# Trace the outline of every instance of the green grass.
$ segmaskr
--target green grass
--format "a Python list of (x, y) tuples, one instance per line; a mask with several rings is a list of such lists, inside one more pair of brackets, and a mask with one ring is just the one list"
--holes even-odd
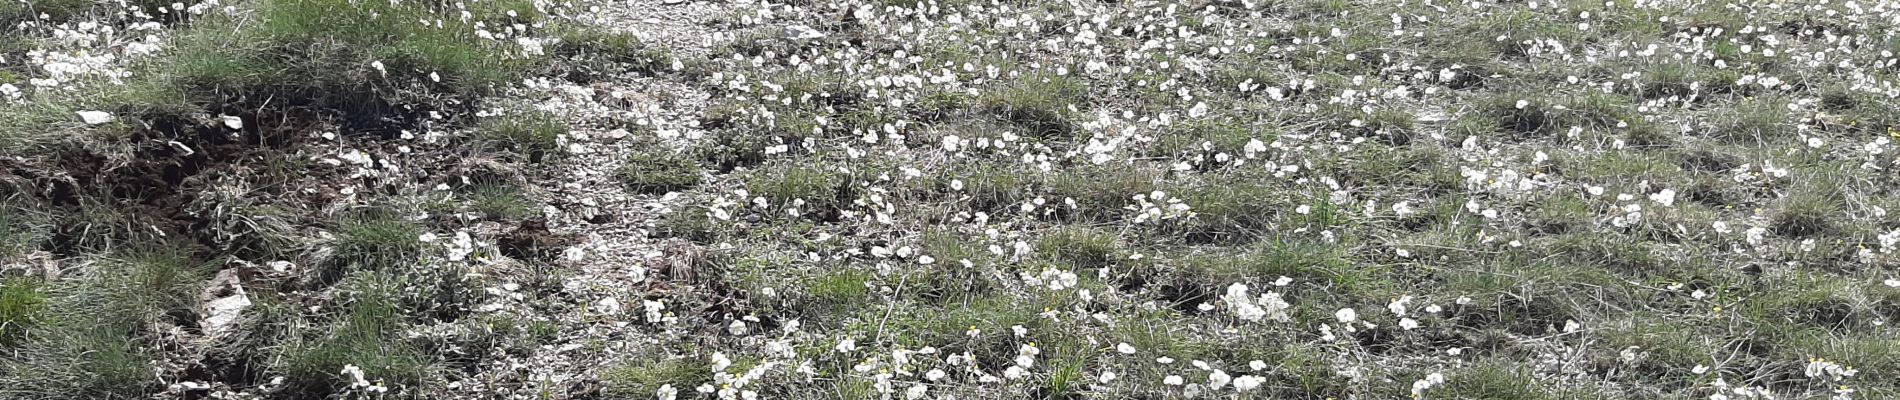
[(653, 396), (664, 386), (668, 385), (682, 393), (687, 393), (700, 384), (710, 382), (712, 378), (712, 371), (696, 362), (678, 359), (628, 360), (610, 368), (601, 374), (601, 378), (606, 387), (605, 392), (611, 396), (626, 398), (641, 398)]
[(333, 249), (323, 280), (333, 281), (353, 271), (375, 271), (406, 267), (420, 261), (424, 244), (418, 239), (423, 232), (420, 227), (385, 210), (365, 210), (341, 219), (336, 234), (336, 242), (330, 245)]
[[(1408, 398), (1410, 383), (1436, 372), (1447, 378), (1420, 398), (1485, 399), (1704, 398), (1721, 382), (1765, 387), (1786, 398), (1819, 398), (1844, 385), (1871, 399), (1894, 394), (1896, 289), (1894, 120), (1883, 82), (1893, 80), (1892, 39), (1853, 39), (1891, 30), (1892, 20), (1835, 3), (1766, 8), (1573, 0), (1448, 6), (1370, 1), (1154, 2), (800, 1), (789, 7), (729, 3), (689, 37), (587, 21), (625, 13), (626, 4), (481, 1), (245, 0), (201, 15), (160, 17), (166, 51), (125, 64), (124, 84), (27, 91), (27, 100), (0, 105), (0, 399), (153, 398), (178, 381), (213, 381), (264, 398), (375, 398), (342, 372), (351, 365), (399, 399), (502, 393), (541, 398), (648, 398), (667, 385), (693, 399), (700, 385), (791, 398), (903, 397), (912, 386), (942, 398), (1208, 398)], [(88, 51), (31, 25), (0, 33), (0, 82), (22, 87), (50, 73), (25, 61), (27, 50)], [(7, 27), (45, 11), (51, 23), (97, 22), (134, 33), (114, 2), (0, 2)], [(201, 341), (204, 296), (213, 276), (236, 277), (252, 303), (229, 337)], [(622, 154), (569, 153), (569, 130), (638, 129)], [(614, 111), (570, 113), (540, 103), (579, 89)], [(1807, 360), (1826, 358), (1861, 371), (1841, 381), (1806, 377)], [(1206, 385), (1213, 369), (1260, 380), (1249, 394)], [(573, 253), (520, 244), (544, 223)], [(1142, 200), (1161, 197), (1192, 212), (1144, 219)], [(1248, 302), (1287, 303), (1286, 318), (1249, 318)], [(798, 21), (827, 36), (788, 40), (775, 30)], [(87, 126), (76, 110), (107, 111), (116, 121)], [(573, 204), (595, 204), (616, 218), (578, 216)], [(1021, 362), (1027, 375), (987, 381)], [(737, 362), (721, 371), (709, 366), (713, 353)], [(222, 128), (218, 116), (240, 117), (245, 129)], [(338, 160), (369, 152), (373, 168)], [(1249, 299), (1222, 296), (1246, 284)]]
[(491, 143), (498, 147), (523, 155), (531, 162), (542, 162), (564, 152), (560, 147), (562, 136), (568, 133), (568, 126), (555, 116), (542, 113), (530, 113), (528, 114), (491, 117), (477, 127), (475, 137), (479, 140)]
[(78, 14), (88, 12), (94, 8), (94, 2), (90, 0), (44, 0), (34, 1), (15, 0), (0, 3), (0, 22), (10, 27), (21, 22), (39, 20), (42, 15), (50, 17), (52, 21), (60, 21)]
[[(472, 24), (449, 24), (442, 28), (418, 24), (388, 23), (383, 19), (409, 21), (433, 17), (439, 4), (427, 2), (380, 3), (337, 0), (266, 1), (260, 8), (259, 24), (247, 26), (226, 36), (214, 36), (207, 27), (194, 38), (221, 39), (223, 43), (242, 43), (244, 48), (189, 48), (202, 42), (187, 40), (179, 74), (185, 81), (228, 90), (259, 86), (308, 95), (322, 89), (346, 89), (342, 92), (318, 96), (350, 96), (352, 91), (409, 89), (414, 85), (449, 93), (475, 93), (507, 81), (529, 65), (522, 57), (496, 56), (507, 52), (498, 45), (478, 38)], [(532, 22), (540, 17), (539, 12), (526, 2), (510, 1), (477, 2), (476, 16), (495, 23)], [(432, 73), (440, 75), (441, 83), (427, 77)], [(518, 17), (506, 17), (504, 11), (515, 11)], [(380, 71), (371, 64), (379, 61), (384, 66)]]
[(0, 392), (12, 398), (31, 399), (87, 398), (120, 399), (142, 398), (156, 392), (157, 382), (144, 367), (152, 358), (128, 335), (108, 329), (75, 330), (53, 334), (25, 345), (0, 365), (0, 378), (9, 386)]
[(46, 294), (42, 292), (42, 284), (38, 278), (20, 277), (8, 277), (0, 286), (0, 347), (10, 347), (23, 338), (25, 332), (41, 318), (46, 311)]
[(537, 215), (540, 211), (526, 196), (519, 184), (496, 182), (479, 182), (467, 189), (467, 195), (471, 208), (475, 211), (481, 213), (488, 218), (500, 220), (514, 220)]
[(1776, 234), (1793, 237), (1807, 237), (1832, 233), (1842, 228), (1835, 222), (1842, 213), (1841, 199), (1824, 188), (1815, 188), (1783, 198), (1775, 204), (1770, 219), (1771, 228)]
[(1444, 388), (1434, 392), (1433, 396), (1442, 396), (1450, 398), (1481, 400), (1497, 400), (1512, 399), (1527, 400), (1560, 398), (1558, 394), (1553, 392), (1539, 384), (1525, 367), (1499, 362), (1494, 362), (1460, 370), (1448, 375)]
[(0, 392), (15, 398), (42, 399), (79, 397), (115, 399), (140, 397), (155, 392), (158, 384), (145, 365), (153, 356), (150, 346), (164, 333), (151, 330), (152, 323), (183, 323), (174, 317), (188, 312), (207, 269), (182, 254), (161, 249), (141, 250), (97, 261), (96, 269), (83, 276), (61, 282), (28, 285), (19, 280), (9, 280), (5, 290), (9, 311), (9, 355), (0, 358), (0, 382), (6, 385)]
[(403, 340), (399, 333), (407, 311), (401, 307), (400, 292), (410, 289), (393, 284), (388, 273), (357, 274), (358, 279), (343, 283), (352, 298), (325, 333), (302, 338), (283, 347), (280, 354), (274, 359), (272, 369), (286, 377), (285, 386), (292, 395), (301, 398), (324, 398), (350, 387), (352, 378), (343, 374), (344, 366), (357, 366), (367, 381), (397, 389), (412, 387), (430, 374), (431, 362), (429, 357)]
[(1075, 134), (1079, 109), (1086, 109), (1089, 98), (1088, 88), (1076, 78), (1044, 74), (1035, 74), (1019, 77), (1006, 88), (979, 100), (982, 108), (991, 114), (1021, 129), (1028, 135), (1039, 137), (1067, 137)]
[(692, 59), (676, 57), (662, 47), (642, 43), (634, 34), (598, 28), (566, 27), (558, 33), (559, 43), (555, 44), (550, 51), (554, 55), (574, 60), (562, 66), (570, 79), (583, 82), (609, 79), (620, 73), (633, 73), (647, 75), (674, 72), (674, 62), (681, 62), (681, 70), (687, 70)]
[(1108, 233), (1078, 228), (1069, 228), (1045, 235), (1036, 245), (1038, 253), (1050, 258), (1077, 268), (1097, 268), (1110, 265), (1124, 258), (1117, 238)]
[(624, 167), (619, 170), (619, 179), (636, 193), (660, 194), (688, 189), (700, 183), (701, 178), (698, 164), (682, 155), (657, 152), (646, 152), (629, 156)]
[(850, 176), (833, 169), (816, 166), (797, 166), (790, 168), (755, 171), (744, 182), (744, 187), (755, 196), (765, 197), (776, 209), (786, 213), (796, 211), (798, 217), (822, 221), (836, 219), (853, 200)]

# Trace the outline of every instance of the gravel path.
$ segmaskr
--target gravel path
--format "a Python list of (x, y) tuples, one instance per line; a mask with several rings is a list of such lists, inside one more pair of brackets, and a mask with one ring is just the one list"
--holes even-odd
[[(588, 398), (598, 394), (597, 376), (624, 354), (644, 354), (657, 351), (668, 342), (636, 327), (646, 323), (641, 300), (661, 296), (669, 287), (647, 278), (656, 269), (694, 250), (688, 244), (653, 238), (647, 233), (657, 220), (685, 202), (681, 196), (631, 193), (615, 177), (629, 154), (655, 145), (680, 150), (702, 134), (697, 122), (711, 96), (703, 90), (677, 78), (628, 75), (585, 86), (550, 78), (517, 95), (512, 108), (532, 107), (568, 117), (572, 130), (565, 142), (567, 154), (533, 175), (536, 182), (529, 192), (542, 205), (548, 230), (571, 243), (556, 261), (558, 288), (531, 290), (512, 283), (489, 289), (493, 300), (484, 311), (502, 316), (552, 324), (559, 334), (527, 355), (483, 368), (479, 374), (452, 385), (463, 398)], [(674, 0), (609, 1), (592, 6), (594, 12), (579, 17), (583, 22), (612, 31), (633, 33), (647, 46), (663, 47), (682, 59), (703, 59), (723, 38), (709, 23), (724, 10), (723, 4)], [(511, 274), (524, 284), (537, 278), (532, 268), (516, 264)]]

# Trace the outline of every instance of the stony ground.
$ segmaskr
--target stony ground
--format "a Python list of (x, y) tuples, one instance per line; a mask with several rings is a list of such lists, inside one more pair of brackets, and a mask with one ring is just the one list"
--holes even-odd
[(1900, 219), (1893, 147), (1900, 136), (1900, 3), (1881, 1), (1289, 1), (717, 0), (539, 1), (225, 0), (173, 5), (141, 1), (45, 0), (0, 5), (0, 188), (0, 398), (303, 398), (638, 399), (654, 398), (1883, 399), (1900, 393)]

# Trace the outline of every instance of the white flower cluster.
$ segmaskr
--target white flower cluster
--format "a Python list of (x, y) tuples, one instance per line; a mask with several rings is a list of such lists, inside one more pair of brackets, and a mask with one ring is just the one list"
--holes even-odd
[(1220, 298), (1237, 317), (1250, 322), (1257, 322), (1264, 319), (1279, 322), (1290, 322), (1290, 316), (1288, 312), (1290, 304), (1283, 300), (1279, 294), (1272, 291), (1268, 291), (1260, 295), (1257, 299), (1250, 296), (1248, 286), (1240, 283), (1233, 283)]
[(1177, 197), (1171, 197), (1164, 191), (1155, 191), (1147, 194), (1138, 194), (1132, 197), (1135, 203), (1126, 207), (1126, 209), (1137, 212), (1132, 222), (1138, 224), (1190, 218), (1195, 215), (1190, 206)]
[(339, 373), (346, 377), (350, 383), (349, 390), (353, 392), (361, 393), (366, 395), (386, 393), (388, 389), (379, 382), (372, 382), (366, 379), (363, 370), (358, 366), (351, 364), (346, 364), (344, 368)]

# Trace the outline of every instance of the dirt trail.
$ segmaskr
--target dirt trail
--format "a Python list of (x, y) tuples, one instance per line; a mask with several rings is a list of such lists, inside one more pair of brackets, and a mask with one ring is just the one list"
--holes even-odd
[[(622, 355), (651, 352), (654, 341), (641, 338), (634, 327), (643, 324), (640, 300), (661, 297), (669, 288), (659, 283), (670, 265), (692, 246), (650, 236), (647, 231), (665, 214), (685, 202), (678, 196), (640, 194), (629, 191), (616, 175), (630, 154), (656, 146), (679, 150), (702, 133), (697, 123), (711, 95), (678, 77), (629, 74), (586, 85), (558, 82), (530, 94), (527, 105), (568, 117), (572, 130), (564, 144), (567, 154), (535, 175), (529, 193), (545, 210), (547, 231), (573, 245), (558, 250), (554, 264), (561, 268), (558, 307), (500, 300), (491, 312), (544, 318), (557, 325), (559, 336), (508, 368), (486, 368), (460, 388), (465, 395), (484, 398), (512, 390), (512, 397), (531, 397), (543, 390), (583, 399), (601, 388), (595, 377)], [(682, 60), (703, 59), (719, 42), (710, 23), (726, 9), (715, 3), (671, 0), (636, 0), (598, 3), (599, 11), (581, 18), (583, 22), (609, 30), (636, 34), (645, 46), (664, 48)]]
[[(624, 165), (627, 155), (640, 147), (663, 146), (678, 148), (685, 139), (699, 136), (698, 120), (710, 95), (696, 86), (670, 78), (625, 76), (584, 88), (558, 88), (544, 108), (566, 108), (574, 128), (569, 145), (570, 153), (540, 185), (547, 202), (562, 211), (549, 217), (554, 231), (586, 237), (586, 258), (578, 265), (591, 270), (602, 267), (604, 272), (622, 271), (658, 248), (643, 231), (662, 210), (678, 203), (668, 198), (630, 193), (614, 174)], [(590, 23), (609, 29), (634, 33), (648, 46), (663, 47), (682, 59), (704, 57), (715, 43), (710, 20), (722, 11), (714, 4), (668, 0), (637, 0), (608, 3)], [(602, 119), (631, 121), (633, 126), (615, 127)]]

